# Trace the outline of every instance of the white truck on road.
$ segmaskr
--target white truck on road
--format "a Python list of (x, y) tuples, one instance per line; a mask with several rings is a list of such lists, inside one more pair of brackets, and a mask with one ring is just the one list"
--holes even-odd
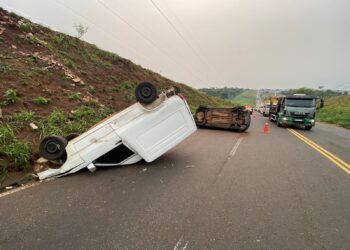
[(43, 139), (40, 145), (39, 150), (42, 157), (52, 161), (59, 161), (63, 165), (59, 168), (50, 168), (38, 173), (40, 179), (70, 174), (86, 168), (93, 172), (98, 166), (108, 166), (127, 165), (135, 163), (143, 159), (147, 162), (151, 162), (158, 158), (193, 133), (196, 129), (196, 125), (185, 99), (172, 88), (158, 96), (156, 88), (152, 84), (147, 82), (143, 82), (137, 86), (135, 92), (138, 102), (124, 110), (109, 117), (99, 123), (84, 133), (68, 142), (65, 138), (58, 136), (49, 136)]

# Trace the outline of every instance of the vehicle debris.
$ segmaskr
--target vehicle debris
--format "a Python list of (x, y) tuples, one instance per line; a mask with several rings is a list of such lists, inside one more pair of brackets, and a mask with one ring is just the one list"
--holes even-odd
[(36, 124), (32, 123), (29, 124), (32, 130), (38, 130), (38, 126)]
[(246, 131), (249, 127), (251, 122), (250, 111), (241, 106), (237, 107), (229, 108), (209, 108), (201, 106), (197, 110), (195, 114), (195, 121), (197, 126), (200, 127), (218, 128), (232, 130), (242, 132)]
[[(60, 136), (49, 136), (43, 139), (39, 147), (40, 155), (49, 161), (49, 163), (60, 163), (60, 167), (57, 168), (49, 167), (45, 170), (38, 173), (40, 180), (52, 177), (56, 177), (74, 173), (84, 168), (88, 168), (91, 172), (95, 171), (97, 167), (107, 166), (128, 165), (133, 164), (143, 159), (147, 162), (151, 162), (158, 158), (193, 133), (196, 129), (196, 125), (186, 101), (173, 87), (158, 95), (157, 91), (154, 85), (148, 82), (142, 82), (136, 87), (135, 94), (138, 102), (118, 113), (112, 115), (99, 123), (84, 133), (70, 140)], [(146, 167), (143, 171), (147, 171)]]

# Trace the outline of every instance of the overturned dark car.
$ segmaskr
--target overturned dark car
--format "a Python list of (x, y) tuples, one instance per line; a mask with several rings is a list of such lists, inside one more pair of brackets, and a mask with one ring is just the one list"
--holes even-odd
[(197, 127), (202, 128), (208, 127), (209, 128), (217, 128), (231, 130), (239, 132), (244, 132), (249, 128), (251, 120), (250, 114), (249, 110), (245, 109), (245, 107), (241, 106), (229, 108), (209, 108), (201, 106), (196, 110), (194, 119)]

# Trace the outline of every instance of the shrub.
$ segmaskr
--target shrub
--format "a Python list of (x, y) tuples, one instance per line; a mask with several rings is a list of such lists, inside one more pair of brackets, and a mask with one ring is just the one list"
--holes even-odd
[(14, 104), (19, 98), (19, 96), (17, 90), (13, 89), (8, 89), (5, 93), (4, 95), (5, 99), (6, 100), (2, 103), (5, 105)]
[(61, 44), (65, 37), (65, 35), (63, 34), (56, 34), (53, 39), (54, 43), (59, 44)]
[(10, 16), (14, 18), (19, 18), (19, 16), (14, 12), (10, 12)]
[(65, 60), (65, 64), (68, 68), (72, 69), (74, 66), (74, 61), (71, 59), (67, 59)]
[(34, 97), (33, 102), (36, 104), (41, 105), (45, 105), (49, 103), (50, 101), (50, 99), (46, 99), (45, 97), (39, 96), (35, 98)]
[(30, 23), (28, 23), (24, 21), (22, 21), (21, 23), (20, 21), (19, 27), (21, 31), (26, 32), (27, 32), (31, 31), (31, 27)]
[(81, 24), (75, 24), (74, 27), (75, 28), (77, 32), (77, 36), (79, 39), (84, 35), (85, 35), (88, 30), (88, 27)]

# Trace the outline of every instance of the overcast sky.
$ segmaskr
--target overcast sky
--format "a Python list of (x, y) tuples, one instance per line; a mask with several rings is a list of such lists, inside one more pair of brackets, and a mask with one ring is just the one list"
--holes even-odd
[(176, 81), (182, 82), (194, 87), (223, 86), (254, 88), (291, 88), (304, 86), (315, 87), (322, 85), (332, 88), (350, 88), (350, 1), (345, 0), (136, 0), (0, 0), (0, 6), (8, 10), (12, 10), (33, 20), (59, 31), (75, 35), (74, 24), (81, 24), (90, 27), (83, 39), (96, 44), (100, 47), (116, 53)]

